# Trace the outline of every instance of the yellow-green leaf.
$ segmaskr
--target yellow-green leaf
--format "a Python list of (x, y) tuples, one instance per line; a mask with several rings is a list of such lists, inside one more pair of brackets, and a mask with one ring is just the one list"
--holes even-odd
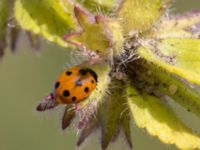
[(157, 25), (156, 30), (157, 31), (152, 33), (155, 38), (198, 38), (200, 33), (200, 28), (199, 30), (200, 24), (200, 10), (196, 11), (189, 12), (185, 14), (176, 16), (166, 17), (162, 18), (162, 20)]
[(9, 14), (11, 2), (7, 0), (0, 0), (0, 58), (3, 55), (4, 51), (5, 48), (7, 43), (6, 43), (7, 27), (9, 16)]
[(117, 15), (120, 21), (121, 21), (121, 25), (123, 26), (124, 32), (126, 34), (131, 31), (133, 30), (140, 31), (145, 31), (151, 28), (152, 26), (156, 21), (163, 13), (163, 8), (165, 4), (166, 0), (127, 0), (123, 0), (121, 5), (118, 11)]
[(152, 41), (150, 42), (145, 46), (138, 49), (139, 55), (146, 59), (147, 61), (152, 62), (157, 65), (161, 67), (169, 72), (177, 75), (193, 83), (200, 84), (200, 40), (196, 39), (163, 39), (165, 40), (156, 41)]
[(130, 78), (136, 83), (138, 83), (135, 85), (144, 85), (144, 87), (137, 87), (149, 93), (153, 93), (156, 95), (161, 96), (166, 95), (170, 97), (176, 102), (180, 104), (182, 106), (188, 111), (190, 111), (200, 117), (200, 93), (190, 86), (175, 76), (169, 73), (165, 70), (154, 64), (153, 64), (142, 60), (132, 65), (133, 66), (132, 70), (138, 70), (134, 72), (138, 75), (134, 76), (134, 79)]
[(99, 106), (97, 110), (97, 117), (100, 123), (102, 134), (101, 142), (102, 146), (102, 149), (106, 149), (113, 137), (118, 135), (117, 133), (122, 126), (122, 128), (126, 136), (126, 139), (129, 143), (130, 141), (129, 146), (132, 147), (131, 138), (129, 134), (128, 136), (127, 129), (130, 133), (129, 118), (128, 119), (129, 114), (129, 110), (127, 109), (127, 105), (125, 105), (127, 102), (126, 88), (126, 84), (122, 81), (121, 80), (117, 80), (113, 78), (109, 86), (108, 90), (111, 94), (105, 94), (100, 105)]
[(112, 78), (110, 83), (107, 89), (107, 93), (102, 93), (103, 96), (97, 108), (96, 109), (95, 113), (91, 114), (89, 117), (87, 125), (85, 126), (81, 132), (80, 138), (79, 139), (76, 146), (80, 146), (84, 141), (92, 132), (92, 131), (98, 127), (100, 127), (102, 135), (101, 136), (101, 144), (102, 150), (106, 150), (108, 146), (111, 141), (115, 141), (118, 135), (119, 135), (119, 131), (123, 132), (130, 148), (132, 149), (132, 144), (130, 130), (130, 119), (129, 110), (127, 107), (127, 103), (126, 84), (121, 80), (117, 80), (116, 78)]
[(155, 97), (148, 95), (144, 94), (140, 95), (134, 88), (130, 87), (128, 88), (129, 100), (129, 105), (132, 113), (131, 113), (134, 119), (137, 126), (141, 128), (145, 128), (150, 135), (158, 137), (161, 141), (167, 144), (174, 144), (180, 149), (200, 149), (200, 138), (195, 134), (184, 124), (176, 117), (175, 113), (160, 100)]
[(107, 13), (111, 11), (114, 7), (117, 1), (118, 0), (77, 0), (77, 2), (78, 2), (90, 10), (90, 11), (98, 13)]
[(104, 20), (103, 16), (94, 16), (90, 14), (86, 11), (75, 5), (74, 12), (77, 19), (77, 20), (82, 28), (82, 31), (76, 33), (68, 34), (65, 36), (65, 40), (70, 43), (82, 49), (85, 49), (97, 52), (98, 53), (100, 52), (104, 54), (108, 54), (110, 53), (109, 48), (111, 48), (111, 40), (106, 30), (107, 29), (105, 25), (105, 18)]
[(121, 26), (117, 20), (111, 20), (106, 22), (106, 26), (107, 26), (110, 33), (110, 35), (112, 39), (112, 47), (113, 53), (115, 56), (119, 56), (121, 51), (122, 45), (123, 47), (124, 38), (123, 34), (123, 30)]
[(51, 41), (55, 42), (63, 46), (67, 46), (67, 43), (62, 40), (64, 34), (68, 33), (76, 28), (76, 22), (73, 16), (73, 5), (67, 1), (59, 0), (27, 0), (16, 0), (15, 5), (14, 11), (15, 17), (18, 23), (23, 29), (28, 30), (35, 33), (35, 34), (39, 34), (41, 35), (48, 40)]

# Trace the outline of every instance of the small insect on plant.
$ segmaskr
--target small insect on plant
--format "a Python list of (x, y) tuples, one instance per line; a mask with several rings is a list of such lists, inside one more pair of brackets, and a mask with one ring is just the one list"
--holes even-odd
[(97, 83), (97, 75), (92, 69), (83, 67), (75, 66), (62, 73), (58, 78), (55, 83), (54, 90), (46, 97), (45, 97), (43, 102), (38, 105), (37, 110), (39, 111), (43, 111), (47, 109), (51, 109), (60, 104), (75, 104), (75, 105), (80, 102), (87, 98), (96, 87)]

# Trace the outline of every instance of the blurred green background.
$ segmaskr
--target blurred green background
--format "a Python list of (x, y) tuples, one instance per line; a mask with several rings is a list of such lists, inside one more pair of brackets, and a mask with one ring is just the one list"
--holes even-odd
[[(6, 54), (0, 63), (0, 120), (0, 150), (71, 150), (76, 149), (75, 147), (77, 136), (77, 132), (75, 131), (73, 126), (69, 129), (63, 132), (60, 128), (60, 120), (62, 115), (63, 107), (44, 113), (36, 113), (34, 110), (39, 101), (51, 91), (53, 86), (53, 83), (58, 74), (70, 65), (78, 63), (78, 59), (75, 54), (72, 54), (71, 52), (56, 46), (51, 43), (46, 42), (42, 42), (41, 52), (36, 55), (30, 48), (28, 42), (25, 38), (21, 38), (19, 44), (17, 54), (11, 54), (7, 48)], [(168, 146), (161, 143), (155, 138), (151, 137), (143, 130), (137, 128), (133, 124), (132, 133), (133, 142), (135, 150), (144, 150), (148, 148), (150, 150), (175, 150), (175, 146)], [(173, 7), (172, 11), (176, 13), (179, 12), (183, 12), (195, 8), (200, 8), (200, 0), (178, 0), (173, 3)], [(194, 116), (194, 115), (186, 113), (180, 107), (173, 103), (172, 104), (175, 109), (178, 109), (177, 114), (188, 124), (198, 131), (200, 131), (199, 127), (200, 123), (199, 119)], [(97, 150), (101, 148), (98, 144), (100, 140), (100, 132), (97, 131), (82, 148), (82, 149), (93, 150)], [(124, 138), (120, 135), (117, 144), (112, 144), (109, 146), (109, 150), (116, 150), (127, 149)]]

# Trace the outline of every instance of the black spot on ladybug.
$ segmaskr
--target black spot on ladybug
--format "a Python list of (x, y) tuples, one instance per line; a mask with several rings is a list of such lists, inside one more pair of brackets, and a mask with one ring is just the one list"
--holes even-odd
[(71, 71), (67, 71), (66, 74), (67, 75), (69, 76), (73, 73)]
[(94, 84), (94, 80), (91, 80), (91, 83)]
[(82, 86), (82, 81), (79, 79), (75, 81), (76, 86)]
[(56, 90), (60, 85), (60, 82), (58, 82), (60, 81), (56, 82), (54, 87), (55, 87)]
[(87, 93), (89, 92), (89, 88), (87, 87), (85, 87), (84, 92)]
[(98, 78), (97, 74), (91, 69), (90, 68), (86, 68), (84, 69), (80, 69), (79, 72), (81, 75), (85, 75), (89, 72), (94, 78), (97, 83), (97, 78)]
[(63, 96), (66, 97), (70, 96), (70, 92), (68, 90), (64, 90), (63, 92)]
[(89, 68), (85, 69), (93, 76), (96, 82), (98, 81), (98, 76), (97, 75), (94, 71)]
[(74, 97), (76, 96), (72, 97), (72, 101), (75, 102), (76, 101), (76, 97)]
[(80, 69), (79, 72), (81, 75), (85, 75), (89, 72), (85, 69)]

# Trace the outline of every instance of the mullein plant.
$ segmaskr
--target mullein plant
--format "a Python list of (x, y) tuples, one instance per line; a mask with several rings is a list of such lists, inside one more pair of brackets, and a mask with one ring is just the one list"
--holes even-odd
[[(6, 44), (6, 39), (7, 23), (10, 17), (16, 22), (17, 26), (14, 30), (24, 30), (29, 33), (32, 40), (36, 37), (40, 36), (49, 41), (57, 44), (68, 49), (73, 49), (79, 53), (84, 57), (83, 65), (88, 67), (95, 71), (98, 76), (98, 80), (97, 87), (87, 99), (78, 104), (78, 108), (74, 110), (73, 104), (66, 106), (62, 120), (62, 128), (63, 130), (70, 126), (74, 118), (78, 116), (77, 128), (80, 132), (76, 146), (80, 146), (95, 129), (101, 129), (101, 146), (103, 150), (107, 148), (110, 142), (115, 140), (119, 133), (119, 131), (123, 132), (128, 146), (132, 149), (133, 147), (130, 130), (132, 121), (140, 128), (144, 128), (150, 135), (155, 137), (166, 144), (173, 144), (179, 149), (200, 149), (200, 137), (190, 128), (180, 120), (168, 103), (169, 97), (189, 111), (200, 117), (200, 93), (196, 91), (194, 87), (200, 85), (200, 10), (196, 10), (180, 15), (174, 16), (169, 14), (170, 0), (123, 0), (119, 1), (113, 0), (79, 0), (75, 1), (69, 0), (18, 0), (12, 1), (4, 0), (0, 0), (0, 49), (1, 54)], [(18, 31), (13, 31), (10, 36), (15, 42)]]

